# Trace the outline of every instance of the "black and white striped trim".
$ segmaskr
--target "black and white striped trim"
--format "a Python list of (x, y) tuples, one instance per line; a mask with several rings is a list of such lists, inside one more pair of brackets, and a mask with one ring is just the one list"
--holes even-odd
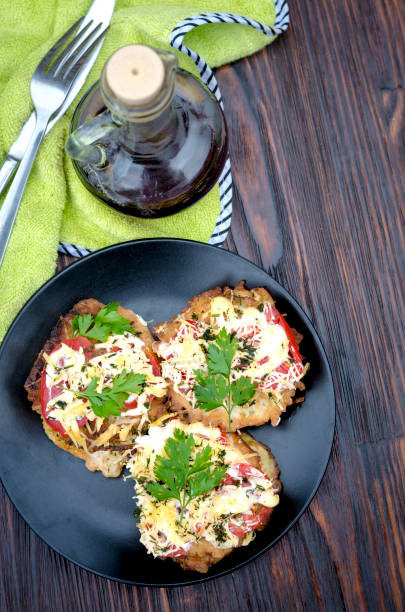
[(91, 253), (93, 250), (89, 249), (64, 242), (60, 242), (58, 248), (59, 253), (76, 257), (83, 257)]
[[(288, 28), (289, 20), (289, 10), (286, 0), (275, 0), (275, 21), (273, 27), (263, 24), (253, 19), (234, 14), (222, 13), (203, 13), (186, 18), (174, 27), (170, 35), (169, 40), (172, 47), (190, 57), (196, 64), (203, 82), (215, 96), (223, 109), (223, 104), (221, 94), (214, 73), (205, 61), (194, 51), (183, 44), (184, 36), (197, 26), (213, 23), (235, 23), (249, 26), (270, 37), (276, 36), (282, 33)], [(232, 215), (232, 191), (233, 187), (230, 161), (229, 156), (219, 179), (220, 210), (213, 233), (208, 244), (218, 245), (222, 244), (226, 238), (231, 225)], [(89, 254), (92, 250), (61, 242), (58, 249), (61, 253), (78, 257)]]

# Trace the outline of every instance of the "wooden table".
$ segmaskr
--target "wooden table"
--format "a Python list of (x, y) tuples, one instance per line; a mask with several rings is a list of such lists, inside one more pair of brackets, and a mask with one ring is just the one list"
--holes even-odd
[[(1, 610), (32, 611), (163, 610), (167, 611), (216, 610), (403, 610), (405, 598), (405, 521), (404, 353), (404, 258), (403, 207), (405, 200), (405, 3), (401, 0), (343, 0), (335, 1), (290, 0), (291, 26), (288, 32), (263, 52), (217, 71), (230, 127), (230, 143), (235, 183), (234, 214), (231, 234), (225, 246), (251, 259), (267, 270), (297, 298), (319, 331), (332, 367), (337, 397), (336, 435), (328, 470), (316, 497), (297, 525), (264, 556), (235, 573), (201, 585), (170, 589), (135, 588), (100, 578), (80, 569), (51, 550), (27, 527), (3, 492), (1, 502)], [(61, 267), (70, 261), (61, 258)]]

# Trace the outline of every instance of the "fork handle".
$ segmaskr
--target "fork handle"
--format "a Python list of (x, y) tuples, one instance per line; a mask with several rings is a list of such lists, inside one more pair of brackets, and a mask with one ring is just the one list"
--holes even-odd
[(49, 118), (48, 114), (37, 113), (36, 125), (26, 151), (23, 157), (0, 210), (0, 266), (1, 266), (14, 223), (19, 207), (26, 183), (30, 173), (37, 151), (45, 133)]
[(1, 194), (11, 177), (19, 161), (8, 155), (5, 159), (0, 169), (0, 194)]

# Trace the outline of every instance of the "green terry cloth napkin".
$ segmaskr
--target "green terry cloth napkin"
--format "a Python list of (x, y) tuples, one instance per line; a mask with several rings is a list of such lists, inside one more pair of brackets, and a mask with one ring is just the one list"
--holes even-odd
[[(64, 149), (72, 114), (82, 94), (100, 75), (104, 63), (117, 48), (130, 43), (145, 43), (159, 48), (170, 49), (169, 36), (174, 27), (189, 16), (214, 12), (240, 14), (272, 27), (280, 0), (263, 0), (253, 3), (248, 0), (199, 1), (198, 6), (188, 0), (167, 0), (163, 3), (157, 1), (117, 0), (114, 15), (102, 49), (83, 89), (64, 117), (62, 117), (42, 143), (28, 181), (0, 273), (0, 341), (14, 317), (27, 300), (55, 271), (58, 243), (62, 241), (90, 249), (96, 249), (126, 240), (148, 237), (180, 237), (203, 241), (209, 241), (219, 212), (218, 185), (202, 200), (192, 207), (173, 216), (152, 220), (128, 217), (99, 202), (81, 184)], [(39, 62), (52, 45), (78, 18), (86, 13), (91, 3), (87, 0), (18, 0), (8, 3), (3, 0), (0, 35), (0, 163), (33, 109), (29, 91), (31, 77)], [(252, 28), (236, 23), (220, 23), (198, 26), (185, 35), (184, 44), (198, 53), (213, 67), (256, 52), (274, 39)], [(191, 58), (176, 50), (180, 67), (198, 75), (198, 70)]]

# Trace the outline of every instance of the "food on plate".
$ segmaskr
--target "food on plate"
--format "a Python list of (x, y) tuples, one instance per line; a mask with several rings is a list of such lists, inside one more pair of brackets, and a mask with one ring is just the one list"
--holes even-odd
[(152, 424), (146, 434), (138, 436), (135, 442), (134, 453), (127, 465), (135, 482), (135, 491), (138, 502), (137, 513), (142, 542), (149, 553), (162, 559), (171, 558), (184, 568), (206, 573), (211, 565), (219, 561), (235, 548), (249, 544), (255, 536), (255, 531), (261, 530), (268, 522), (273, 509), (279, 502), (280, 483), (278, 479), (279, 471), (276, 463), (268, 448), (256, 440), (248, 433), (226, 433), (217, 427), (209, 427), (199, 422), (187, 424), (176, 417), (161, 424)]
[(234, 289), (217, 287), (194, 297), (179, 315), (154, 327), (153, 332), (159, 339), (153, 346), (161, 361), (162, 374), (168, 383), (168, 393), (172, 409), (177, 411), (183, 420), (190, 423), (197, 421), (231, 431), (254, 425), (260, 425), (269, 421), (275, 426), (279, 424), (281, 414), (293, 403), (296, 390), (303, 391), (305, 387), (301, 380), (310, 365), (304, 364), (298, 346), (303, 336), (290, 328), (284, 317), (276, 308), (274, 300), (265, 288), (246, 289), (242, 280)]
[(152, 348), (153, 339), (144, 320), (133, 312), (123, 308), (117, 302), (105, 305), (95, 299), (86, 299), (77, 303), (67, 315), (61, 317), (38, 356), (26, 381), (25, 388), (34, 411), (41, 415), (45, 433), (60, 448), (84, 460), (87, 468), (91, 471), (100, 470), (104, 476), (115, 477), (120, 475), (124, 463), (131, 451), (137, 435), (144, 427), (164, 414), (167, 388)]
[(81, 300), (67, 315), (61, 317), (37, 358), (25, 385), (33, 410), (40, 414), (46, 434), (57, 446), (82, 459), (90, 471), (100, 470), (104, 476), (117, 477), (126, 465), (135, 483), (141, 541), (149, 553), (161, 559), (171, 558), (184, 568), (204, 573), (236, 548), (247, 545), (268, 522), (274, 507), (278, 505), (281, 487), (278, 467), (269, 449), (240, 428), (271, 422), (275, 427), (289, 405), (296, 401), (296, 391), (305, 389), (302, 379), (310, 365), (303, 362), (299, 347), (302, 336), (290, 327), (265, 288), (247, 289), (242, 280), (234, 289), (218, 287), (194, 297), (179, 315), (154, 327), (155, 342), (143, 318), (115, 302), (105, 305), (94, 299)]

